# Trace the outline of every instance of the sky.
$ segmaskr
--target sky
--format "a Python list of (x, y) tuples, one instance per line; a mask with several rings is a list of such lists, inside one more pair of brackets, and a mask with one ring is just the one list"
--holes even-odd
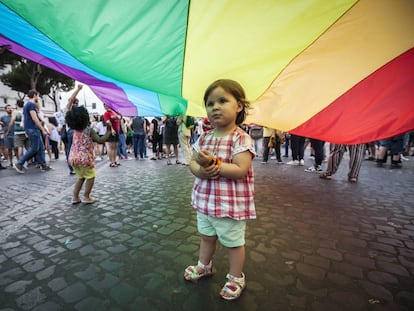
[[(79, 93), (77, 97), (79, 100), (79, 104), (84, 106), (86, 102), (86, 107), (90, 113), (94, 112), (95, 113), (103, 114), (105, 111), (102, 101), (98, 98), (88, 86), (83, 84), (83, 88), (82, 89)], [(60, 101), (61, 105), (61, 109), (64, 109), (67, 103), (68, 99), (71, 95), (76, 89), (79, 83), (77, 80), (75, 83), (75, 88), (69, 92), (63, 92), (59, 95), (61, 95), (61, 99)], [(92, 110), (92, 103), (96, 102), (96, 110)]]

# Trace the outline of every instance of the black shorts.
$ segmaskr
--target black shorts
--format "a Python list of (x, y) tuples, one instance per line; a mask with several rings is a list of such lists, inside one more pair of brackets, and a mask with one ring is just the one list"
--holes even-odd
[(111, 134), (107, 140), (107, 142), (119, 142), (119, 134), (117, 133), (114, 135)]

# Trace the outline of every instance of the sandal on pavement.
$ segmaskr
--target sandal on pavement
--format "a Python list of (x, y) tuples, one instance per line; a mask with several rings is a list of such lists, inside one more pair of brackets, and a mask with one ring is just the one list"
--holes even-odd
[(74, 205), (81, 203), (81, 200), (80, 199), (74, 200), (76, 199), (72, 199), (71, 203)]
[(178, 160), (176, 160), (176, 164), (183, 164)]
[(246, 287), (245, 278), (245, 276), (242, 272), (242, 277), (238, 278), (230, 274), (227, 274), (226, 278), (228, 279), (221, 291), (220, 294), (221, 297), (226, 300), (234, 300), (238, 298)]
[(214, 273), (211, 260), (208, 265), (204, 265), (199, 260), (197, 266), (190, 266), (185, 269), (184, 278), (188, 281), (192, 281), (194, 282), (199, 280), (200, 278), (212, 276)]
[(329, 173), (326, 172), (324, 173), (319, 176), (321, 179), (330, 180), (332, 179), (332, 175)]
[(171, 160), (169, 158), (167, 161), (167, 165), (172, 165)]
[(96, 202), (96, 199), (95, 199), (91, 197), (87, 198), (84, 198), (83, 201), (84, 204), (92, 204)]

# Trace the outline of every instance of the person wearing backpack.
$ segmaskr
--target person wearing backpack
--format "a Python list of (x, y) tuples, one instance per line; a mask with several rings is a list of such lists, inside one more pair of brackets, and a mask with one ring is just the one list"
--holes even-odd
[(177, 118), (178, 132), (178, 136), (180, 145), (183, 151), (185, 161), (181, 164), (185, 165), (189, 165), (191, 158), (192, 155), (190, 143), (191, 136), (191, 132), (194, 127), (194, 118), (191, 116), (179, 115)]

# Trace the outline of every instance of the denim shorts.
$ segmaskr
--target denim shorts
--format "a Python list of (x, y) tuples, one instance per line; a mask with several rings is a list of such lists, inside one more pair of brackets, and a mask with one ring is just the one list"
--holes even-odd
[(227, 217), (225, 218), (220, 218), (209, 216), (203, 214), (198, 212), (197, 215), (197, 223), (198, 231), (202, 234), (208, 236), (217, 236), (221, 244), (226, 247), (237, 247), (245, 245), (245, 238), (246, 220), (235, 220)]

